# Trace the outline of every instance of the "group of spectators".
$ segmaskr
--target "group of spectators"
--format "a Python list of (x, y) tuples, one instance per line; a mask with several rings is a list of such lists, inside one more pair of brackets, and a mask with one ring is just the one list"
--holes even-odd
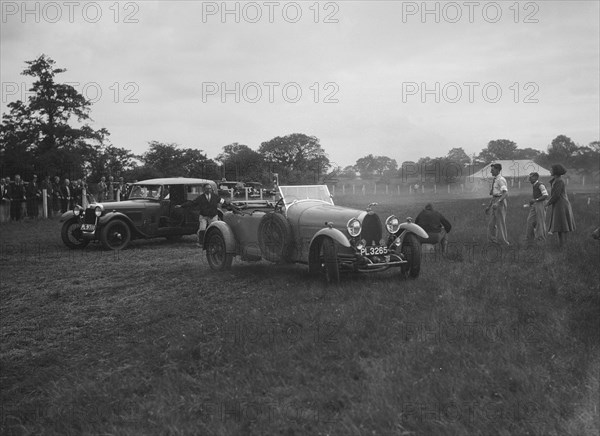
[(14, 181), (8, 177), (0, 179), (0, 194), (1, 198), (0, 213), (0, 220), (4, 222), (10, 220), (18, 221), (26, 217), (35, 218), (40, 217), (45, 189), (48, 209), (48, 216), (52, 217), (71, 209), (76, 205), (83, 205), (85, 192), (85, 199), (88, 204), (96, 201), (100, 202), (122, 200), (127, 194), (128, 187), (121, 176), (116, 183), (113, 177), (109, 176), (109, 181), (103, 176), (96, 187), (96, 196), (92, 194), (85, 179), (70, 180), (66, 178), (61, 180), (57, 175), (53, 179), (48, 175), (40, 182), (37, 175), (33, 175), (30, 181), (24, 181), (19, 174), (14, 174)]
[[(540, 180), (537, 172), (529, 173), (529, 181), (532, 186), (532, 194), (528, 203), (524, 206), (530, 208), (525, 228), (526, 245), (530, 247), (545, 242), (548, 235), (556, 234), (558, 239), (559, 247), (563, 247), (566, 242), (568, 233), (575, 230), (575, 223), (571, 205), (567, 195), (565, 182), (561, 177), (566, 174), (566, 168), (560, 164), (556, 164), (551, 167), (550, 193)], [(501, 176), (502, 165), (496, 163), (491, 165), (492, 178), (490, 189), (491, 201), (484, 211), (489, 217), (488, 221), (487, 236), (489, 242), (503, 246), (511, 246), (508, 238), (506, 225), (508, 186), (505, 178)], [(451, 223), (429, 203), (422, 212), (417, 216), (415, 223), (421, 226), (428, 234), (428, 239), (421, 238), (421, 243), (435, 244), (439, 243), (444, 253), (448, 247), (447, 235), (450, 231)], [(596, 230), (597, 238), (600, 238), (600, 230)]]

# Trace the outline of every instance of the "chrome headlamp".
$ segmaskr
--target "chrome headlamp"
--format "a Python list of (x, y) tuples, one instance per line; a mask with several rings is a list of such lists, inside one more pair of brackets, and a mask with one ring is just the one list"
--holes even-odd
[(353, 218), (348, 221), (347, 226), (347, 230), (350, 236), (352, 237), (356, 237), (360, 235), (361, 231), (361, 225), (360, 221), (356, 218)]
[(96, 206), (95, 209), (95, 214), (98, 218), (99, 217), (101, 216), (103, 211), (103, 207), (99, 206)]
[(389, 233), (394, 234), (399, 230), (400, 226), (400, 221), (396, 216), (392, 215), (387, 218), (385, 223), (387, 229)]

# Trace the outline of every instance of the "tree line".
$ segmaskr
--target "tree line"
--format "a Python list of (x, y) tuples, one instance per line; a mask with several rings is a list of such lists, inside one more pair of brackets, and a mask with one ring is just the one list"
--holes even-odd
[[(548, 145), (546, 153), (532, 148), (526, 148), (520, 149), (515, 142), (507, 139), (492, 140), (476, 155), (469, 156), (462, 147), (452, 148), (445, 156), (433, 158), (424, 157), (415, 162), (411, 161), (405, 161), (399, 166), (396, 160), (385, 156), (375, 156), (370, 154), (357, 160), (355, 164), (337, 169), (338, 176), (351, 179), (359, 176), (363, 179), (377, 178), (384, 181), (393, 178), (404, 178), (403, 173), (414, 173), (414, 167), (425, 168), (446, 168), (450, 166), (465, 167), (470, 165), (478, 169), (494, 161), (503, 160), (517, 160), (528, 159), (545, 168), (549, 168), (554, 163), (562, 163), (568, 168), (574, 169), (581, 174), (591, 175), (599, 170), (600, 150), (600, 141), (591, 142), (588, 146), (577, 145), (572, 139), (564, 135), (559, 135)], [(453, 182), (454, 173), (447, 171), (447, 182)]]
[[(29, 76), (34, 80), (26, 101), (17, 100), (8, 104), (9, 112), (3, 114), (0, 129), (0, 170), (2, 177), (18, 173), (26, 177), (36, 174), (41, 177), (48, 175), (97, 181), (102, 175), (122, 176), (129, 180), (140, 180), (157, 177), (198, 177), (210, 179), (268, 182), (277, 172), (280, 182), (293, 184), (325, 182), (334, 177), (354, 177), (387, 179), (401, 176), (404, 166), (415, 162), (404, 162), (399, 167), (396, 160), (385, 156), (368, 155), (358, 159), (355, 164), (342, 168), (332, 163), (317, 137), (299, 133), (276, 137), (262, 143), (257, 150), (236, 142), (226, 145), (215, 159), (210, 159), (199, 147), (184, 148), (177, 144), (149, 141), (147, 152), (137, 155), (125, 148), (112, 145), (109, 138), (110, 134), (106, 128), (95, 129), (90, 126), (90, 112), (92, 103), (71, 86), (57, 81), (55, 77), (67, 70), (56, 66), (54, 60), (43, 54), (36, 59), (27, 62), (22, 75)], [(543, 166), (558, 162), (585, 172), (597, 170), (600, 142), (596, 141), (586, 146), (577, 145), (565, 135), (558, 135), (549, 145), (546, 153), (530, 148), (519, 149), (515, 142), (505, 139), (492, 140), (477, 156), (470, 156), (461, 148), (453, 148), (443, 157), (418, 159), (416, 165), (475, 164), (507, 159), (531, 159)]]

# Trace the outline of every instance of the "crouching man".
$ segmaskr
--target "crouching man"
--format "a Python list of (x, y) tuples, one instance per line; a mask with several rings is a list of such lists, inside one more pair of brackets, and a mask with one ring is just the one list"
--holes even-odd
[(439, 243), (443, 254), (447, 252), (448, 242), (447, 235), (451, 230), (451, 224), (442, 214), (434, 209), (432, 204), (428, 203), (415, 219), (415, 223), (424, 229), (429, 236), (427, 239), (419, 237), (420, 242), (423, 244), (430, 244), (434, 245)]

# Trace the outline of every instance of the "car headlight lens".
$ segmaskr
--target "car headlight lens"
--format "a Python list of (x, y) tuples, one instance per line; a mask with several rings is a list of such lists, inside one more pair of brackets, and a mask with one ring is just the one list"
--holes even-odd
[(98, 205), (95, 209), (95, 215), (98, 217), (100, 217), (102, 214), (103, 209), (99, 206)]
[(389, 233), (393, 234), (397, 232), (399, 230), (400, 226), (400, 221), (396, 216), (392, 215), (387, 218), (386, 223), (386, 227)]
[(353, 218), (349, 220), (347, 224), (347, 228), (348, 232), (351, 237), (357, 237), (361, 232), (361, 225), (360, 221), (356, 218)]

